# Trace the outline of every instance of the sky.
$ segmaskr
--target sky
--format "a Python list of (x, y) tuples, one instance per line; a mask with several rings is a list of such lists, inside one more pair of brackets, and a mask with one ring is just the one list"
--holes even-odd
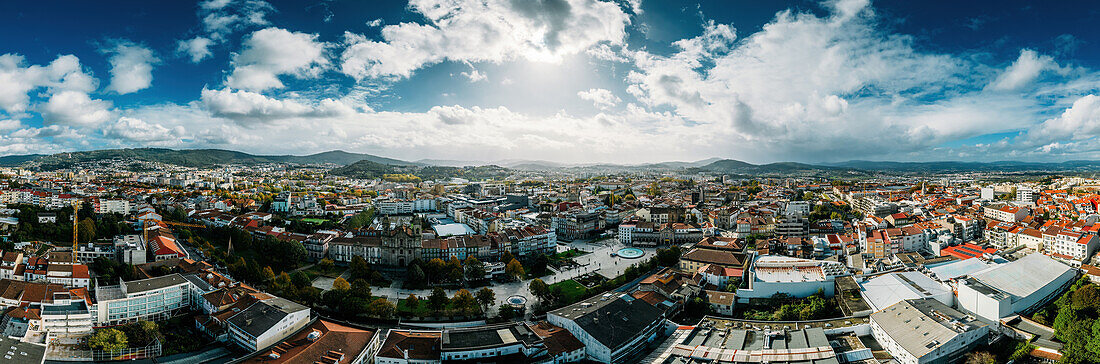
[(1085, 0), (1036, 4), (1013, 1), (822, 1), (491, 0), (323, 1), (206, 0), (202, 1), (24, 2), (0, 2), (0, 155), (41, 154), (94, 149), (144, 147), (228, 149), (260, 154), (307, 154), (339, 149), (408, 160), (430, 159), (476, 161), (543, 160), (571, 163), (636, 163), (727, 158), (757, 163), (788, 161), (819, 163), (858, 159), (907, 161), (982, 160), (1058, 161), (1100, 158), (1100, 14), (1100, 5)]

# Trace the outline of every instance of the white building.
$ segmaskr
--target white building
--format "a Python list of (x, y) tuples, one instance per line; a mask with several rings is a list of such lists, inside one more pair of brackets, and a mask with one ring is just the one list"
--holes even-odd
[(936, 300), (928, 299), (913, 299), (901, 301), (870, 315), (872, 336), (891, 354), (898, 363), (907, 364), (942, 363), (952, 363), (961, 362), (964, 356), (977, 346), (986, 343), (990, 330), (988, 325), (956, 310)]
[(917, 299), (934, 299), (948, 306), (954, 306), (954, 296), (950, 288), (919, 272), (896, 272), (875, 277), (859, 283), (865, 301), (876, 311), (882, 310), (904, 300)]
[(549, 323), (566, 329), (584, 345), (586, 359), (603, 363), (621, 363), (644, 350), (647, 345), (659, 337), (665, 326), (667, 307), (657, 307), (639, 299), (635, 299), (629, 295), (620, 293), (610, 293), (602, 296), (596, 296), (575, 304), (549, 312), (546, 319)]
[(958, 283), (958, 302), (961, 309), (975, 314), (991, 322), (996, 322), (1003, 318), (1044, 304), (1061, 293), (1063, 288), (1072, 283), (1077, 272), (1072, 268), (1049, 257), (1038, 253), (1034, 253), (1015, 261), (973, 274), (968, 278)]
[(829, 298), (835, 293), (835, 278), (851, 274), (846, 266), (838, 262), (769, 255), (758, 257), (753, 263), (748, 274), (748, 289), (737, 289), (737, 297), (740, 302), (747, 302), (751, 298), (763, 298), (770, 297), (778, 293), (785, 293), (795, 297), (806, 297), (821, 291)]
[(118, 286), (101, 286), (96, 289), (97, 305), (97, 312), (96, 321), (98, 326), (109, 326), (118, 325), (145, 320), (152, 321), (158, 321), (166, 319), (189, 308), (191, 304), (190, 295), (191, 285), (181, 274), (174, 273), (164, 276), (127, 282), (123, 282)]
[(310, 308), (279, 297), (275, 297), (256, 302), (228, 319), (229, 341), (249, 351), (255, 351), (277, 343), (296, 332), (310, 322)]

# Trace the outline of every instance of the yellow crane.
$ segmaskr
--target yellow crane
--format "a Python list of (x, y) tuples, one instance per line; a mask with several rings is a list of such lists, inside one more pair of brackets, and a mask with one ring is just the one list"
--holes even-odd
[(78, 239), (78, 214), (80, 203), (79, 201), (72, 201), (73, 213), (73, 228), (72, 249), (71, 253), (72, 257), (72, 261), (74, 264), (77, 263)]

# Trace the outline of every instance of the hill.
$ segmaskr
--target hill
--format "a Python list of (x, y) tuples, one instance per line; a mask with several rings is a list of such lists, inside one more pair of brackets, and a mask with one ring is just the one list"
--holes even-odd
[(336, 168), (329, 171), (332, 175), (363, 179), (376, 179), (381, 178), (399, 181), (407, 181), (410, 175), (422, 180), (433, 180), (455, 178), (461, 178), (469, 180), (479, 180), (503, 177), (511, 173), (510, 169), (494, 165), (457, 167), (443, 166), (403, 165), (394, 165), (379, 163), (368, 160), (362, 160), (343, 167)]
[(303, 156), (289, 155), (276, 155), (272, 156), (256, 155), (235, 151), (216, 149), (200, 149), (178, 150), (162, 148), (137, 148), (135, 149), (115, 149), (62, 153), (50, 155), (9, 156), (3, 158), (19, 162), (14, 165), (26, 164), (48, 170), (67, 168), (79, 163), (118, 159), (125, 159), (164, 163), (187, 167), (209, 167), (218, 165), (235, 164), (288, 163), (297, 164), (328, 164), (347, 165), (363, 159), (393, 165), (416, 165), (409, 162), (366, 154), (351, 153), (342, 151), (332, 151)]

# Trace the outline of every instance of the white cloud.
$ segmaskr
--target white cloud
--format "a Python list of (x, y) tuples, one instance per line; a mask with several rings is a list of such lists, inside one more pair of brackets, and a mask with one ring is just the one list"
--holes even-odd
[(53, 94), (46, 103), (39, 108), (45, 123), (84, 127), (92, 127), (102, 123), (112, 117), (111, 102), (102, 100), (91, 99), (87, 93), (76, 91), (62, 91)]
[(1062, 68), (1049, 56), (1039, 54), (1033, 50), (1027, 49), (1022, 49), (1019, 58), (986, 87), (993, 90), (1017, 90), (1034, 82), (1044, 70), (1053, 70), (1059, 72), (1063, 72)]
[(301, 79), (317, 77), (329, 64), (326, 54), (327, 44), (317, 41), (317, 35), (289, 31), (278, 28), (267, 28), (255, 32), (245, 39), (243, 51), (233, 57), (233, 70), (227, 80), (227, 86), (254, 91), (285, 87), (278, 76), (289, 75)]
[(447, 60), (477, 62), (500, 62), (516, 59), (551, 62), (560, 61), (564, 55), (576, 54), (600, 43), (622, 44), (630, 20), (617, 3), (598, 0), (547, 0), (543, 1), (475, 0), (411, 0), (408, 8), (426, 17), (427, 24), (403, 23), (385, 26), (382, 30), (382, 41), (376, 41), (351, 33), (345, 35), (347, 46), (342, 55), (341, 71), (358, 80), (381, 77), (407, 77), (420, 68)]
[(90, 74), (85, 72), (78, 58), (72, 55), (64, 55), (60, 56), (46, 66), (32, 65), (26, 66), (23, 56), (16, 54), (5, 54), (0, 56), (0, 102), (0, 108), (9, 113), (20, 113), (28, 109), (31, 101), (29, 92), (42, 87), (48, 88), (50, 92), (69, 90), (87, 93), (95, 90), (97, 82)]
[(1079, 140), (1100, 136), (1100, 97), (1091, 94), (1079, 98), (1059, 116), (1045, 121), (1028, 131), (1028, 140), (1034, 143), (1044, 144), (1066, 139)]
[(210, 0), (199, 3), (199, 16), (201, 17), (204, 30), (213, 41), (220, 42), (228, 35), (234, 32), (252, 26), (263, 26), (269, 23), (265, 17), (275, 9), (266, 1), (256, 0)]
[(121, 117), (116, 122), (106, 126), (103, 131), (104, 135), (110, 138), (121, 138), (129, 141), (149, 143), (172, 141), (178, 141), (184, 130), (182, 126), (178, 126), (173, 129), (167, 128), (161, 125), (148, 123), (139, 119), (127, 117)]
[(191, 63), (197, 63), (211, 56), (212, 54), (210, 47), (213, 43), (211, 39), (202, 36), (198, 36), (188, 40), (181, 40), (177, 42), (177, 53), (190, 57)]
[(487, 76), (476, 69), (472, 69), (468, 72), (461, 72), (461, 75), (467, 78), (469, 82), (474, 83), (488, 79)]
[(268, 97), (261, 94), (247, 91), (215, 90), (203, 89), (202, 97), (203, 106), (211, 112), (213, 116), (227, 118), (247, 124), (258, 122), (265, 122), (296, 117), (326, 117), (352, 114), (356, 112), (355, 108), (341, 101), (330, 99), (323, 99), (315, 105), (311, 105), (292, 100), (281, 100)]
[(586, 91), (581, 91), (577, 93), (580, 98), (592, 102), (598, 109), (607, 109), (613, 107), (618, 104), (621, 100), (610, 91), (605, 89), (598, 88), (594, 88)]
[(113, 91), (119, 94), (129, 94), (150, 87), (153, 79), (152, 72), (153, 66), (161, 62), (148, 47), (123, 40), (110, 41), (108, 47), (99, 49), (101, 54), (109, 55), (110, 71), (112, 78), (107, 90)]

